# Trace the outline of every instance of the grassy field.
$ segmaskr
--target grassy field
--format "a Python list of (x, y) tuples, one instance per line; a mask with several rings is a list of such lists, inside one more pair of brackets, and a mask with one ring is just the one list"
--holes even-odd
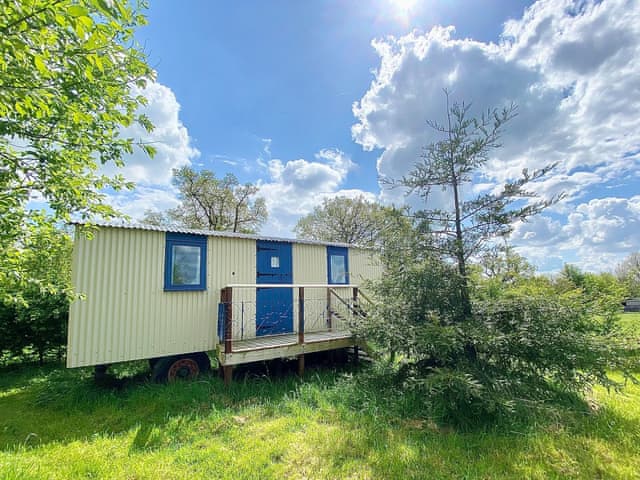
[[(118, 388), (95, 387), (89, 370), (67, 370), (58, 365), (9, 367), (0, 370), (0, 479), (126, 478), (130, 479), (237, 478), (435, 478), (640, 478), (640, 386), (629, 385), (622, 393), (595, 390), (589, 402), (555, 406), (526, 418), (468, 431), (458, 431), (437, 425), (416, 410), (414, 399), (399, 394), (391, 395), (376, 382), (371, 368), (311, 369), (302, 381), (290, 374), (273, 377), (248, 375), (227, 389), (215, 375), (193, 382), (159, 386), (143, 380), (143, 364), (131, 364), (120, 368), (119, 375), (135, 376)], [(623, 316), (624, 328), (638, 331), (640, 315)]]

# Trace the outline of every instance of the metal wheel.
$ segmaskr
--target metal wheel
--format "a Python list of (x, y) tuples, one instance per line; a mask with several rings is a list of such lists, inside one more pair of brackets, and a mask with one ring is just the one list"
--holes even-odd
[(149, 360), (152, 365), (152, 377), (153, 381), (161, 383), (168, 382), (173, 382), (180, 379), (191, 380), (195, 378), (200, 374), (208, 371), (211, 367), (210, 360), (207, 354), (203, 352), (195, 352), (187, 354), (165, 357), (156, 358)]
[(170, 382), (180, 379), (191, 380), (199, 375), (200, 369), (197, 361), (189, 357), (182, 358), (179, 358), (170, 365), (167, 372), (167, 380)]

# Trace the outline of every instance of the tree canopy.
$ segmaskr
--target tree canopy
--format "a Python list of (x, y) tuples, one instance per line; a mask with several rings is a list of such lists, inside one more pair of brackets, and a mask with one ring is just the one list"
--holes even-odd
[(36, 224), (39, 228), (29, 228), (22, 240), (22, 250), (12, 264), (18, 277), (29, 275), (30, 282), (5, 281), (0, 286), (0, 305), (0, 354), (7, 352), (20, 356), (29, 348), (37, 353), (41, 362), (47, 352), (55, 351), (59, 354), (66, 343), (67, 321), (69, 304), (72, 298), (71, 271), (71, 260), (72, 242), (69, 233), (58, 228), (45, 220)]
[(619, 264), (615, 267), (615, 275), (626, 287), (627, 291), (627, 295), (635, 297), (640, 297), (640, 252), (634, 252), (629, 255)]
[(496, 237), (503, 237), (511, 233), (514, 221), (525, 220), (548, 206), (554, 200), (530, 200), (516, 205), (516, 200), (526, 198), (530, 199), (537, 195), (525, 189), (526, 185), (543, 177), (553, 166), (531, 172), (527, 169), (523, 169), (521, 178), (504, 184), (499, 190), (464, 199), (462, 190), (463, 186), (472, 182), (474, 176), (488, 161), (490, 153), (501, 146), (499, 141), (504, 125), (516, 115), (516, 105), (511, 105), (502, 109), (491, 109), (479, 117), (469, 117), (470, 105), (463, 103), (450, 105), (449, 94), (445, 89), (446, 105), (446, 123), (426, 122), (443, 138), (426, 146), (414, 169), (407, 175), (398, 180), (387, 180), (391, 185), (400, 186), (420, 195), (428, 207), (434, 190), (444, 191), (450, 200), (450, 205), (426, 208), (417, 211), (416, 216), (428, 226), (430, 232), (429, 239), (432, 249), (441, 256), (454, 260), (461, 278), (461, 294), (465, 315), (469, 316), (471, 312), (467, 282), (467, 261), (486, 247), (488, 241)]
[(409, 228), (397, 228), (394, 235), (384, 239), (387, 244), (383, 250), (384, 276), (371, 287), (373, 303), (367, 306), (368, 316), (355, 325), (354, 330), (371, 348), (370, 354), (379, 361), (380, 371), (392, 377), (384, 381), (391, 386), (389, 394), (402, 395), (410, 391), (420, 401), (430, 418), (460, 425), (475, 425), (542, 407), (568, 393), (579, 395), (595, 384), (616, 388), (624, 385), (618, 377), (609, 375), (610, 371), (619, 371), (633, 382), (640, 352), (638, 338), (618, 331), (616, 323), (623, 289), (613, 275), (586, 273), (568, 265), (557, 278), (536, 275), (524, 259), (508, 249), (496, 250), (484, 261), (486, 274), (480, 275), (476, 265), (468, 279), (472, 314), (468, 317), (461, 307), (461, 278), (454, 263), (438, 255), (423, 238), (428, 235), (420, 221)]
[[(492, 151), (498, 147), (501, 129), (515, 114), (515, 107), (489, 111), (481, 118), (469, 118), (469, 107), (463, 104), (449, 107), (447, 94), (446, 125), (428, 124), (444, 137), (427, 146), (415, 169), (394, 184), (422, 195), (426, 207), (415, 214), (408, 225), (397, 224), (393, 235), (383, 237), (382, 260), (385, 274), (372, 286), (373, 300), (365, 320), (357, 321), (353, 331), (367, 340), (387, 372), (395, 372), (394, 392), (415, 389), (432, 417), (465, 424), (494, 418), (501, 415), (513, 415), (517, 410), (541, 406), (562, 392), (580, 393), (595, 383), (616, 388), (622, 384), (607, 373), (616, 369), (632, 380), (639, 352), (637, 340), (617, 334), (615, 326), (623, 289), (611, 274), (589, 275), (569, 266), (557, 280), (535, 275), (535, 270), (509, 247), (496, 248), (494, 238), (507, 236), (516, 220), (524, 220), (550, 204), (536, 199), (524, 186), (542, 177), (550, 167), (531, 173), (525, 170), (521, 178), (489, 193), (471, 197), (463, 195), (462, 187), (473, 182)], [(432, 191), (443, 190), (451, 203), (438, 207), (433, 205)]]
[(338, 242), (364, 246), (372, 246), (379, 243), (380, 237), (388, 224), (388, 218), (386, 214), (389, 208), (367, 200), (362, 195), (355, 198), (343, 197), (337, 197), (330, 199), (324, 199), (322, 205), (316, 206), (311, 213), (299, 219), (294, 229), (299, 238), (331, 242)]
[[(137, 111), (147, 101), (139, 92), (154, 75), (143, 52), (134, 42), (134, 29), (146, 21), (140, 13), (143, 4), (124, 0), (0, 0), (0, 255), (0, 284), (16, 274), (16, 259), (29, 230), (39, 225), (69, 220), (72, 215), (86, 220), (97, 216), (108, 218), (116, 215), (115, 210), (104, 202), (103, 188), (120, 189), (132, 186), (120, 175), (109, 177), (100, 172), (100, 166), (109, 163), (121, 166), (125, 155), (132, 152), (137, 145), (153, 155), (153, 147), (122, 136), (122, 128), (137, 122), (149, 131), (152, 127), (148, 118)], [(35, 215), (28, 207), (33, 199), (45, 202), (51, 209), (51, 216)], [(28, 282), (31, 276), (23, 271), (19, 281)]]
[(259, 188), (251, 183), (241, 184), (235, 175), (228, 173), (221, 179), (217, 178), (214, 172), (208, 170), (196, 171), (190, 167), (186, 166), (173, 170), (173, 184), (178, 188), (180, 203), (176, 208), (163, 212), (148, 210), (142, 220), (146, 223), (159, 225), (166, 224), (177, 224), (188, 228), (247, 233), (256, 233), (266, 220), (268, 215), (264, 198), (257, 196)]

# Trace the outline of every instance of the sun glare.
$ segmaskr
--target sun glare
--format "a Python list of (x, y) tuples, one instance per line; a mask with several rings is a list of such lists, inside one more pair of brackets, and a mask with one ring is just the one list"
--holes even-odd
[(387, 5), (389, 12), (394, 18), (395, 20), (404, 24), (408, 25), (411, 17), (415, 10), (420, 0), (386, 0)]

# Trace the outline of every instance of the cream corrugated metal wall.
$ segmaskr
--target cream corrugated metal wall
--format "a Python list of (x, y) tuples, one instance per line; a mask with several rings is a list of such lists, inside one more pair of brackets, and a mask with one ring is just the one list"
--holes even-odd
[(381, 278), (383, 273), (382, 263), (374, 251), (357, 248), (349, 248), (349, 255), (350, 283), (361, 285), (366, 291), (366, 282), (369, 280), (376, 280)]
[[(323, 245), (293, 244), (293, 273), (294, 283), (301, 284), (328, 284), (327, 247)], [(366, 284), (366, 280), (376, 280), (382, 276), (382, 267), (378, 258), (373, 251), (356, 248), (349, 248), (348, 256), (349, 270), (349, 280), (351, 284)], [(327, 289), (305, 288), (305, 331), (325, 330), (327, 319)], [(294, 289), (294, 330), (297, 330), (298, 320), (298, 290)], [(336, 291), (345, 298), (352, 295), (351, 290), (335, 286)]]
[[(161, 232), (116, 228), (101, 228), (90, 241), (78, 233), (74, 244), (73, 283), (77, 292), (83, 295), (85, 299), (75, 301), (70, 308), (67, 366), (72, 367), (108, 363), (214, 349), (217, 342), (217, 308), (221, 288), (231, 283), (254, 283), (256, 269), (255, 240), (219, 237), (209, 237), (207, 247), (207, 290), (193, 291), (164, 292), (164, 266), (165, 234)], [(255, 302), (255, 293), (247, 290), (244, 294), (248, 303)]]
[[(70, 309), (67, 362), (70, 368), (215, 349), (217, 342), (217, 312), (221, 289), (229, 284), (254, 284), (256, 280), (256, 242), (252, 239), (209, 236), (207, 244), (207, 290), (164, 292), (165, 233), (138, 229), (103, 227), (89, 241), (81, 234), (76, 235), (73, 257), (73, 285), (85, 299), (74, 301)], [(292, 243), (293, 282), (300, 284), (324, 284), (328, 282), (326, 246)], [(233, 291), (234, 314), (233, 338), (250, 338), (255, 336), (255, 288), (237, 289)], [(369, 251), (351, 248), (349, 252), (350, 283), (358, 284), (381, 275), (381, 268)], [(305, 293), (306, 331), (326, 329), (326, 289), (306, 288)], [(294, 331), (298, 324), (298, 291), (294, 288)]]
[[(326, 284), (328, 278), (326, 249), (325, 245), (293, 244), (292, 248), (293, 266), (293, 281), (297, 284)], [(327, 314), (326, 310), (327, 302), (327, 296), (326, 289), (305, 288), (305, 331), (322, 330), (326, 329)], [(298, 331), (298, 304), (299, 294), (298, 289), (294, 289), (294, 330)]]

